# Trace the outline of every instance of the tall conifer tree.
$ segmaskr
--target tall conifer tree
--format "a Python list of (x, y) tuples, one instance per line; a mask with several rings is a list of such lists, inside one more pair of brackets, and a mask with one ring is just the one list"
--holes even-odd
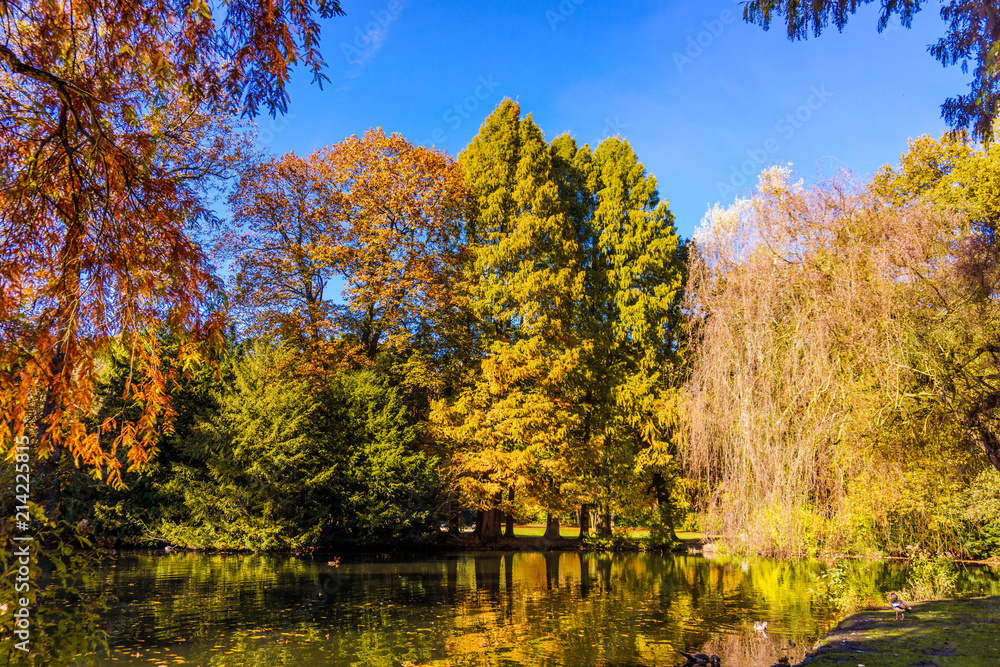
[[(578, 265), (579, 248), (560, 201), (549, 148), (530, 116), (521, 119), (518, 104), (507, 99), (485, 122), (479, 134), (459, 157), (473, 203), (467, 237), (472, 253), (468, 287), (474, 311), (482, 327), (482, 361), (471, 371), (465, 388), (450, 406), (438, 405), (437, 419), (456, 448), (455, 460), (465, 494), (485, 510), (496, 510), (504, 491), (519, 489), (550, 508), (559, 508), (567, 491), (559, 485), (568, 479), (567, 456), (574, 448), (579, 426), (571, 390), (583, 350), (572, 334), (572, 306), (582, 298), (583, 284)], [(479, 523), (480, 531), (489, 536), (499, 527), (495, 513)]]
[[(548, 146), (530, 116), (521, 119), (517, 103), (507, 100), (497, 108), (459, 158), (472, 201), (466, 237), (472, 250), (467, 287), (480, 328), (479, 362), (469, 371), (466, 384), (451, 403), (438, 402), (433, 418), (455, 449), (454, 459), (465, 496), (486, 511), (502, 506), (503, 492), (515, 489), (549, 510), (562, 510), (577, 502), (599, 501), (606, 509), (623, 497), (642, 498), (653, 480), (656, 491), (666, 490), (673, 458), (663, 421), (680, 352), (676, 326), (683, 267), (681, 248), (666, 203), (659, 201), (655, 179), (647, 174), (627, 142), (617, 138), (605, 140), (595, 153), (564, 135)], [(482, 515), (479, 524), (484, 535), (494, 534), (497, 516)]]

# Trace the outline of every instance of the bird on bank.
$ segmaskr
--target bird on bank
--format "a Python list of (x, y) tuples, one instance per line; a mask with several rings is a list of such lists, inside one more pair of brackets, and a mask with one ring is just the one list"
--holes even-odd
[(702, 653), (689, 654), (684, 652), (679, 652), (687, 659), (687, 663), (693, 665), (708, 665), (717, 666), (721, 665), (721, 660), (718, 655), (709, 655)]
[(890, 593), (889, 598), (889, 602), (896, 615), (896, 620), (905, 619), (905, 612), (910, 611), (910, 607), (898, 597), (896, 593)]
[(768, 626), (767, 621), (755, 621), (753, 627), (756, 632), (766, 632)]

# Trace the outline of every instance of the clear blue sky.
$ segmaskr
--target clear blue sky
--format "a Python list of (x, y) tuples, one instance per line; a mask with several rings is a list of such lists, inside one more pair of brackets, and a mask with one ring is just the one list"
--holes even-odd
[(564, 132), (594, 146), (607, 135), (619, 134), (629, 140), (649, 171), (657, 176), (661, 197), (669, 202), (681, 234), (689, 237), (713, 202), (731, 203), (735, 193), (744, 193), (754, 180), (741, 181), (740, 169), (757, 171), (761, 165), (790, 162), (807, 181), (842, 167), (865, 177), (883, 164), (896, 162), (912, 136), (939, 135), (946, 129), (939, 108), (946, 97), (966, 92), (969, 79), (958, 67), (943, 68), (926, 50), (945, 32), (936, 3), (927, 3), (908, 30), (893, 24), (881, 35), (876, 32), (877, 6), (868, 6), (853, 17), (842, 34), (831, 28), (820, 37), (791, 43), (779, 24), (768, 31), (743, 23), (741, 6), (732, 0), (681, 1), (539, 0), (480, 0), (473, 2), (410, 0), (342, 1), (348, 15), (323, 22), (322, 48), (331, 81), (320, 90), (303, 70), (293, 79), (288, 116), (258, 118), (261, 148), (276, 154), (294, 150), (301, 155), (377, 126), (423, 145), (435, 145), (456, 156), (477, 132), (485, 116), (506, 96), (519, 101), (523, 113), (531, 113), (549, 140)]

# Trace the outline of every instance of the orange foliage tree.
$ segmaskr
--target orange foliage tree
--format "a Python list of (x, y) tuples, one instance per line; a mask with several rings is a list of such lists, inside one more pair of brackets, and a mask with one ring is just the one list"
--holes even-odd
[[(447, 310), (455, 297), (450, 288), (462, 250), (460, 224), (464, 208), (463, 182), (453, 159), (435, 150), (414, 146), (398, 134), (387, 135), (379, 128), (347, 139), (302, 159), (292, 154), (246, 169), (230, 199), (234, 224), (221, 239), (234, 261), (234, 306), (242, 315), (249, 332), (276, 334), (311, 349), (327, 350), (336, 337), (347, 341), (349, 349), (340, 351), (337, 362), (371, 363), (384, 344), (400, 344), (417, 336), (432, 336), (434, 317)], [(343, 278), (345, 303), (337, 304), (327, 285), (335, 277)]]
[[(139, 468), (155, 450), (156, 433), (170, 423), (168, 377), (163, 373), (155, 330), (207, 332), (215, 328), (203, 305), (217, 287), (195, 234), (199, 224), (210, 219), (208, 186), (232, 166), (233, 148), (225, 118), (240, 110), (253, 116), (261, 106), (273, 113), (285, 111), (290, 67), (301, 59), (321, 79), (317, 17), (342, 13), (335, 0), (285, 4), (239, 0), (213, 7), (207, 3), (93, 0), (70, 2), (0, 2), (0, 166), (0, 430), (0, 441), (9, 446), (12, 436), (34, 435), (39, 453), (50, 462), (64, 450), (120, 485), (118, 450), (126, 451), (129, 465)], [(108, 443), (84, 426), (94, 402), (95, 361), (115, 338), (132, 354), (136, 378), (127, 391), (144, 407), (139, 420), (106, 420), (100, 431), (113, 435)], [(50, 499), (58, 497), (58, 482), (46, 492)], [(193, 355), (193, 348), (182, 348), (181, 356)]]
[(229, 198), (233, 224), (217, 240), (218, 255), (232, 259), (234, 272), (231, 299), (243, 331), (252, 336), (275, 334), (303, 348), (322, 343), (329, 336), (331, 303), (325, 296), (326, 287), (337, 272), (334, 249), (338, 241), (337, 227), (333, 212), (337, 204), (321, 194), (315, 155), (305, 159), (291, 153), (245, 167)]

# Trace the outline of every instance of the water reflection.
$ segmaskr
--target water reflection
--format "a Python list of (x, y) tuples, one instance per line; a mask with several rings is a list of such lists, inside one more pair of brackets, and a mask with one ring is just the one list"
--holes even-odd
[[(442, 555), (407, 558), (343, 557), (339, 568), (305, 558), (184, 553), (122, 555), (105, 570), (120, 601), (109, 619), (113, 647), (110, 656), (89, 656), (79, 664), (314, 665), (396, 667), (409, 663), (426, 667), (505, 666), (509, 665), (623, 667), (685, 664), (679, 651), (719, 654), (723, 665), (767, 666), (786, 655), (794, 663), (835, 620), (836, 611), (816, 602), (810, 592), (824, 566), (814, 562), (742, 561), (675, 555), (534, 552)], [(881, 590), (902, 587), (905, 574), (899, 565), (859, 562), (853, 566)], [(963, 572), (962, 587), (1000, 595), (997, 571), (982, 569)], [(767, 634), (753, 632), (754, 620), (768, 621)]]

